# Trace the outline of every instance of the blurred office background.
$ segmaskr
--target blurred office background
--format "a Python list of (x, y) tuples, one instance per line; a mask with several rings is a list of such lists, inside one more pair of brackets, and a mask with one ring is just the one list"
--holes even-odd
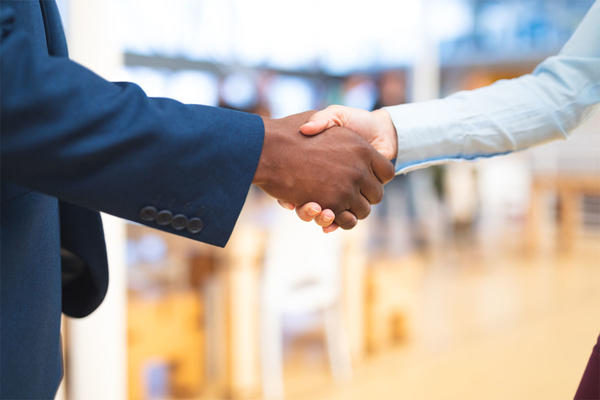
[[(475, 162), (435, 167), (398, 177), (386, 187), (386, 199), (355, 230), (324, 235), (316, 225), (303, 223), (258, 190), (252, 189), (228, 247), (220, 249), (105, 216), (112, 277), (107, 300), (95, 314), (81, 321), (66, 319), (63, 334), (66, 359), (65, 378), (58, 399), (402, 399), (559, 399), (572, 398), (600, 328), (600, 117), (597, 113), (567, 141), (545, 145), (531, 151)], [(338, 103), (366, 109), (439, 97), (528, 73), (544, 58), (558, 52), (593, 1), (589, 0), (370, 0), (279, 1), (273, 0), (60, 0), (71, 56), (108, 79), (136, 81), (149, 95), (173, 97), (184, 102), (229, 107), (275, 117)]]

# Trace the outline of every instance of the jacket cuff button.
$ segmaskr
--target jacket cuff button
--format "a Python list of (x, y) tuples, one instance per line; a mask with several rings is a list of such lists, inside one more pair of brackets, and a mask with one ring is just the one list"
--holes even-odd
[(188, 223), (187, 226), (187, 231), (193, 234), (199, 233), (203, 228), (204, 226), (202, 219), (198, 218), (191, 218)]
[(141, 209), (139, 214), (139, 218), (144, 221), (148, 221), (149, 222), (154, 220), (156, 216), (157, 212), (157, 208), (150, 206), (148, 206)]
[(188, 219), (185, 215), (181, 214), (176, 214), (178, 215), (173, 216), (171, 223), (172, 228), (179, 231), (185, 229), (188, 224)]
[(173, 216), (171, 212), (167, 210), (162, 210), (156, 214), (156, 223), (161, 226), (165, 226), (170, 224)]

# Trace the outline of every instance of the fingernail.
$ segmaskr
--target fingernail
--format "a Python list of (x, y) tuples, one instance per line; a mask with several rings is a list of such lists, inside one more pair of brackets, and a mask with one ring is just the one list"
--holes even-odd
[(338, 227), (329, 226), (327, 227), (323, 227), (322, 229), (324, 233), (329, 233), (334, 232), (337, 228)]
[(317, 215), (320, 211), (320, 210), (313, 206), (309, 207), (309, 213), (313, 216)]

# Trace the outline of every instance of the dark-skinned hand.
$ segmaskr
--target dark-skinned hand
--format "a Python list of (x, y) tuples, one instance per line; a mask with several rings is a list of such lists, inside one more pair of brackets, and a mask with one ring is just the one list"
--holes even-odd
[(299, 127), (309, 120), (314, 112), (310, 111), (278, 119), (263, 118), (265, 133), (263, 148), (253, 182), (268, 194), (281, 201), (298, 206), (314, 201), (335, 213), (335, 223), (344, 229), (350, 229), (356, 225), (358, 219), (365, 219), (370, 214), (370, 205), (381, 201), (383, 194), (383, 185), (394, 177), (393, 165), (366, 141), (357, 134), (345, 128), (332, 126), (325, 134), (314, 136), (306, 136), (299, 133)]

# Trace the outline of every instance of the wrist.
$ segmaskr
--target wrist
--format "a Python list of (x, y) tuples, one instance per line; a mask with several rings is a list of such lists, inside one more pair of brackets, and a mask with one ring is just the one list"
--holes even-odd
[(280, 186), (284, 184), (290, 185), (290, 173), (284, 168), (282, 168), (282, 163), (286, 156), (286, 152), (294, 148), (293, 139), (289, 133), (290, 127), (286, 123), (286, 119), (275, 119), (262, 117), (264, 128), (264, 137), (262, 150), (254, 177), (252, 183), (264, 189), (265, 187), (275, 183)]
[(382, 138), (382, 141), (385, 145), (386, 150), (384, 155), (391, 160), (395, 159), (397, 157), (398, 149), (398, 139), (396, 130), (392, 119), (388, 111), (382, 108), (371, 112), (376, 121), (375, 125), (379, 131), (375, 133)]
[(266, 183), (266, 180), (268, 176), (268, 150), (270, 147), (270, 143), (273, 130), (274, 120), (270, 118), (265, 117), (261, 117), (263, 122), (264, 130), (264, 135), (263, 144), (261, 152), (256, 170), (252, 183), (259, 186)]

